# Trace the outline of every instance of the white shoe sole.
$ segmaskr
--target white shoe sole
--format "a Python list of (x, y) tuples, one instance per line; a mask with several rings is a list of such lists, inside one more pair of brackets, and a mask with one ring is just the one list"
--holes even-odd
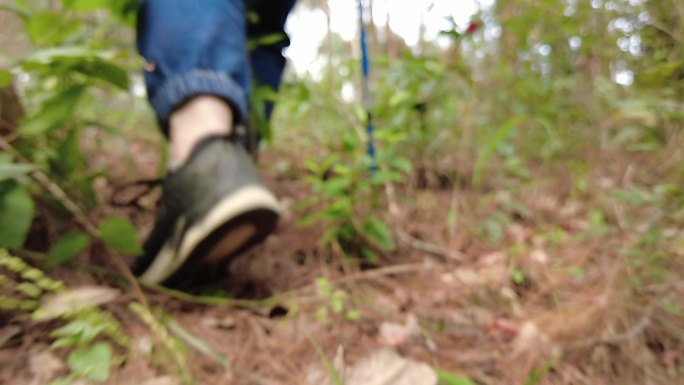
[[(221, 226), (240, 215), (257, 210), (269, 210), (280, 215), (280, 207), (275, 196), (262, 186), (245, 186), (219, 201), (210, 211), (207, 216), (187, 230), (180, 245), (175, 245), (185, 223), (184, 218), (179, 218), (175, 232), (163, 246), (149, 267), (140, 277), (141, 282), (158, 284), (163, 282), (174, 274), (185, 262), (199, 244)], [(216, 263), (235, 252), (241, 247), (257, 232), (257, 225), (248, 222), (234, 228), (231, 232), (208, 252), (207, 261)]]

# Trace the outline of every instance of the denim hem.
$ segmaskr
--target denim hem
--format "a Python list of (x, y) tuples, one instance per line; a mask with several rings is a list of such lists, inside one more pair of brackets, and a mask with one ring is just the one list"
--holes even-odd
[(226, 74), (210, 70), (195, 70), (169, 79), (157, 92), (151, 103), (157, 114), (162, 130), (168, 134), (169, 119), (172, 111), (194, 96), (209, 94), (223, 98), (233, 106), (235, 115), (235, 124), (245, 123), (247, 113), (247, 97), (240, 86)]

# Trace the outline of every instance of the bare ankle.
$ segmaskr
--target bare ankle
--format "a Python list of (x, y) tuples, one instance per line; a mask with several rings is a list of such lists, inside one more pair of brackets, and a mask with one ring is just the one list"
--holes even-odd
[(215, 96), (207, 95), (200, 95), (190, 100), (180, 108), (172, 113), (170, 118), (169, 139), (169, 159), (172, 167), (184, 164), (188, 159), (193, 150), (198, 143), (207, 137), (221, 135), (229, 135), (233, 128), (233, 113), (229, 103)]

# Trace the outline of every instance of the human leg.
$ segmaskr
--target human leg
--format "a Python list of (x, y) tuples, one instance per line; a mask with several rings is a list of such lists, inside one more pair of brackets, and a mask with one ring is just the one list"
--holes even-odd
[(160, 126), (170, 139), (170, 158), (173, 164), (182, 164), (188, 157), (195, 144), (210, 135), (226, 133), (237, 123), (244, 121), (247, 113), (247, 103), (250, 83), (246, 43), (244, 7), (240, 0), (207, 0), (200, 2), (188, 0), (144, 0), (139, 11), (137, 42), (140, 52), (147, 62), (144, 74), (150, 101), (156, 112)]
[[(247, 23), (247, 34), (249, 39), (258, 43), (262, 39), (266, 37), (276, 37), (275, 42), (268, 39), (268, 43), (263, 43), (258, 44), (250, 50), (249, 56), (252, 74), (257, 86), (267, 86), (278, 92), (286, 61), (281, 51), (291, 44), (284, 27), (288, 16), (297, 0), (246, 0), (247, 12), (252, 12), (256, 20)], [(264, 111), (267, 119), (270, 118), (274, 105), (271, 101), (265, 101)]]
[(156, 112), (162, 131), (168, 133), (169, 120), (173, 111), (195, 96), (202, 95), (213, 95), (228, 102), (235, 113), (234, 122), (241, 123), (246, 120), (250, 78), (246, 40), (246, 22), (242, 0), (144, 0), (139, 11), (137, 35), (138, 48), (146, 63), (144, 75), (150, 101)]
[(221, 272), (231, 257), (262, 239), (274, 229), (279, 211), (277, 200), (262, 184), (253, 165), (241, 146), (226, 139), (233, 127), (246, 121), (250, 76), (246, 45), (246, 22), (242, 0), (144, 0), (140, 9), (138, 27), (138, 48), (147, 62), (144, 74), (150, 101), (155, 110), (161, 129), (170, 138), (170, 154), (175, 164), (165, 180), (154, 227), (144, 246), (145, 255), (137, 266), (137, 271), (145, 282), (177, 285), (205, 280), (211, 272)]

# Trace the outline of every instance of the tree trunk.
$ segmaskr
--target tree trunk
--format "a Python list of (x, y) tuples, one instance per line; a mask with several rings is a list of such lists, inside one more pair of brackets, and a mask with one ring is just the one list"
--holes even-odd
[(327, 1), (322, 1), (321, 4), (323, 10), (326, 18), (326, 36), (327, 54), (326, 77), (328, 78), (330, 89), (334, 89), (336, 83), (337, 75), (336, 77), (335, 66), (333, 60), (335, 56), (334, 52), (335, 50), (334, 43), (331, 26), (331, 15), (330, 8)]
[(15, 130), (18, 126), (25, 113), (15, 89), (13, 85), (10, 85), (0, 89), (0, 136), (4, 136)]

